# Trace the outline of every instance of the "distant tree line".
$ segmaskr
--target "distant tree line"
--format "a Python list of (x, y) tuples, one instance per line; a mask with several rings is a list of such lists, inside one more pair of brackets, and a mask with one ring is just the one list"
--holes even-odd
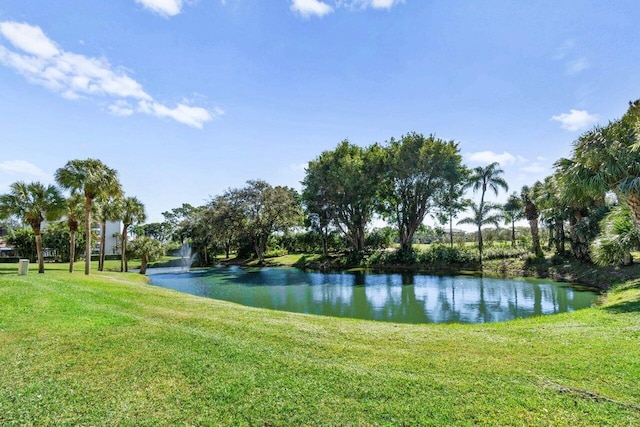
[[(251, 180), (243, 187), (230, 189), (197, 207), (186, 204), (163, 213), (164, 222), (145, 224), (144, 206), (137, 198), (124, 196), (115, 171), (96, 159), (72, 160), (56, 172), (56, 181), (71, 194), (65, 199), (58, 188), (37, 183), (14, 182), (9, 193), (0, 196), (0, 219), (18, 218), (30, 226), (41, 273), (43, 268), (41, 223), (63, 217), (66, 225), (53, 225), (45, 247), (57, 249), (64, 259), (70, 259), (70, 272), (83, 242), (85, 255), (92, 252), (91, 223), (99, 223), (104, 237), (106, 221), (121, 220), (121, 271), (128, 271), (127, 258), (132, 255), (143, 259), (145, 268), (150, 256), (157, 256), (164, 248), (183, 249), (188, 245), (198, 256), (200, 263), (209, 265), (219, 253), (226, 257), (255, 258), (261, 263), (268, 255), (292, 252), (347, 252), (356, 260), (372, 250), (387, 249), (395, 242), (399, 259), (411, 260), (415, 242), (447, 242), (450, 249), (454, 249), (454, 235), (458, 241), (468, 240), (470, 233), (454, 232), (454, 221), (463, 212), (471, 213), (455, 223), (474, 225), (478, 257), (481, 264), (486, 241), (505, 240), (513, 247), (525, 245), (534, 256), (544, 256), (544, 250), (604, 265), (627, 265), (632, 263), (632, 252), (640, 247), (640, 101), (629, 103), (629, 109), (623, 117), (585, 132), (574, 142), (571, 156), (557, 161), (552, 175), (512, 193), (502, 205), (487, 201), (486, 194), (509, 190), (499, 163), (470, 169), (463, 164), (458, 143), (413, 132), (387, 141), (363, 147), (344, 141), (309, 162), (300, 192), (285, 186), (273, 186), (262, 180)], [(15, 230), (8, 238), (23, 248), (28, 246), (24, 233)], [(143, 238), (128, 251), (128, 236), (132, 231)], [(428, 216), (436, 219), (442, 228), (434, 229), (423, 225)], [(384, 220), (388, 225), (375, 231), (370, 228), (375, 219)], [(529, 224), (527, 237), (517, 223), (523, 219)], [(476, 201), (464, 198), (469, 189), (480, 198)], [(104, 250), (101, 246), (99, 269), (104, 267)], [(89, 274), (89, 256), (85, 256), (85, 273)], [(455, 258), (450, 251), (446, 259)]]

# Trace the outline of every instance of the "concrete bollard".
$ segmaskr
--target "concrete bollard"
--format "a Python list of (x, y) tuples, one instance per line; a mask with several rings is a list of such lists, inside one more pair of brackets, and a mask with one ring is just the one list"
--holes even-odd
[(23, 275), (27, 275), (29, 267), (29, 259), (20, 259), (19, 262), (19, 267), (18, 274), (22, 276)]

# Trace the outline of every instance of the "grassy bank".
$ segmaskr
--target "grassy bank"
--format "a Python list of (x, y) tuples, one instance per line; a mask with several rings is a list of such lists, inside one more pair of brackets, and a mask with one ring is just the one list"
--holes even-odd
[(187, 295), (147, 285), (143, 276), (110, 272), (70, 276), (61, 264), (41, 275), (16, 276), (16, 266), (0, 266), (0, 425), (92, 424), (337, 425), (631, 425), (640, 423), (640, 356), (640, 281), (629, 282), (610, 295), (604, 306), (568, 314), (486, 325), (402, 325), (304, 315), (257, 309)]

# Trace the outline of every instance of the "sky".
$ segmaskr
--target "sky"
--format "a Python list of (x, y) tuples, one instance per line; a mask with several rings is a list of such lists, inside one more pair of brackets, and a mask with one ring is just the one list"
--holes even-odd
[(640, 98), (639, 2), (574, 0), (533, 1), (357, 0), (1, 0), (0, 5), (0, 193), (7, 192), (11, 183), (19, 180), (52, 183), (55, 171), (71, 159), (97, 158), (118, 171), (126, 196), (136, 196), (145, 204), (149, 222), (163, 221), (161, 213), (186, 203), (202, 205), (212, 197), (255, 178), (300, 189), (306, 163), (345, 140), (364, 146), (414, 131), (458, 142), (466, 165), (473, 167), (499, 161), (512, 192), (550, 175), (554, 161), (570, 155), (572, 142), (585, 130), (623, 115), (630, 101)]

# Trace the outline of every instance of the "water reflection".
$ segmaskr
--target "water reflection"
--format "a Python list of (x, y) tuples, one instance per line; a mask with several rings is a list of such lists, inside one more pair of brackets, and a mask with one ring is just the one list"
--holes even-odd
[(432, 276), (410, 274), (331, 273), (307, 272), (291, 268), (244, 269), (237, 267), (217, 267), (205, 272), (151, 275), (151, 284), (206, 297), (230, 301), (250, 306), (314, 314), (409, 323), (479, 323), (503, 321), (521, 317), (567, 312), (591, 306), (596, 293), (575, 290), (563, 284), (538, 280), (483, 278), (463, 276)]

